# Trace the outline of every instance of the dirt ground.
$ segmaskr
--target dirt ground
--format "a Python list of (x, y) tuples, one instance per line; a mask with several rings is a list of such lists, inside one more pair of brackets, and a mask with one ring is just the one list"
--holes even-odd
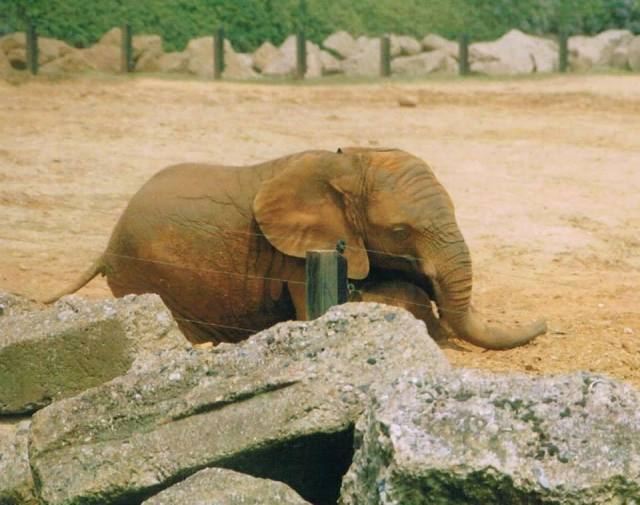
[[(36, 297), (54, 292), (76, 278), (102, 250), (125, 203), (146, 179), (168, 164), (187, 160), (246, 165), (304, 149), (354, 145), (400, 147), (427, 160), (452, 196), (462, 231), (470, 246), (474, 263), (474, 304), (492, 319), (508, 323), (525, 322), (545, 315), (550, 331), (527, 346), (509, 351), (485, 351), (463, 343), (444, 351), (455, 365), (539, 373), (591, 370), (640, 384), (640, 75), (582, 75), (508, 80), (468, 79), (433, 80), (407, 83), (294, 85), (220, 83), (147, 77), (125, 78), (87, 77), (56, 82), (38, 80), (18, 86), (0, 83), (0, 289)], [(78, 293), (92, 299), (111, 296), (103, 279), (96, 279)], [(415, 97), (418, 107), (398, 107), (398, 96)]]

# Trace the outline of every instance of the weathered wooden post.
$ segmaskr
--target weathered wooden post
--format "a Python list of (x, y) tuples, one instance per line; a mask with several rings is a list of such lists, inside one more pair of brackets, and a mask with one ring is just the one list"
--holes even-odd
[(563, 30), (559, 35), (559, 71), (563, 73), (567, 72), (568, 66), (568, 37), (567, 32)]
[(300, 27), (297, 33), (296, 40), (296, 79), (302, 80), (305, 76), (307, 71), (307, 63), (306, 40), (304, 29)]
[(130, 23), (125, 23), (122, 27), (121, 56), (121, 73), (128, 73), (134, 70), (134, 66), (133, 58), (132, 37), (132, 29)]
[(39, 55), (37, 31), (35, 24), (31, 22), (27, 26), (26, 40), (26, 45), (27, 67), (32, 75), (37, 75), (39, 68)]
[(214, 79), (218, 80), (222, 78), (225, 66), (224, 55), (224, 40), (225, 36), (224, 29), (221, 25), (217, 30), (214, 36)]
[(382, 77), (387, 77), (391, 76), (391, 43), (389, 35), (385, 35), (381, 38), (381, 42), (380, 65), (380, 72)]
[[(307, 319), (311, 320), (319, 317), (325, 313), (330, 307), (347, 302), (348, 298), (347, 267), (347, 259), (337, 250), (318, 250), (306, 252), (306, 278), (307, 282), (306, 299)], [(337, 247), (344, 247), (342, 241)]]
[(469, 58), (469, 37), (466, 33), (460, 34), (459, 43), (459, 73), (464, 76), (469, 75), (470, 71)]

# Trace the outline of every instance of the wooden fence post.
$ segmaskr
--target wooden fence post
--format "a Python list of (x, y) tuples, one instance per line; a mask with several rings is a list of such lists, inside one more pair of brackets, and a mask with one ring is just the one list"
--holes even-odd
[(306, 299), (307, 319), (311, 320), (319, 317), (325, 313), (330, 307), (347, 302), (348, 298), (347, 269), (347, 262), (345, 257), (336, 250), (317, 250), (306, 252), (306, 280), (307, 284)]
[(469, 36), (463, 32), (459, 39), (459, 71), (460, 75), (465, 76), (470, 73), (469, 56)]
[(307, 61), (306, 42), (306, 38), (305, 33), (303, 28), (300, 28), (297, 33), (296, 40), (296, 79), (302, 80), (305, 76), (307, 71)]
[(384, 35), (381, 39), (380, 68), (380, 72), (382, 77), (387, 77), (391, 76), (391, 44), (389, 35)]
[(26, 45), (27, 67), (32, 75), (37, 75), (39, 68), (39, 55), (37, 31), (35, 24), (31, 22), (27, 26)]
[(225, 66), (224, 55), (224, 41), (225, 35), (223, 27), (219, 27), (216, 32), (214, 36), (214, 79), (218, 80), (222, 78)]
[(130, 23), (125, 23), (122, 27), (121, 56), (121, 73), (128, 73), (134, 70), (134, 66), (133, 58), (132, 37), (132, 29)]
[(567, 72), (568, 66), (568, 36), (566, 31), (561, 31), (559, 35), (559, 71), (563, 73)]

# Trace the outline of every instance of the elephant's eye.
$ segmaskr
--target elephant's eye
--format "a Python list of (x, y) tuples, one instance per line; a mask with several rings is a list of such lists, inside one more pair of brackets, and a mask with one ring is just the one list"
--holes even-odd
[(400, 225), (392, 227), (392, 231), (394, 239), (399, 241), (403, 241), (409, 238), (410, 234), (410, 229), (406, 226)]

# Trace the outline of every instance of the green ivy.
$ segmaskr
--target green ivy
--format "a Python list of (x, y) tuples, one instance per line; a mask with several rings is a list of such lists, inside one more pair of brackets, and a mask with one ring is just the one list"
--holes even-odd
[(29, 19), (37, 23), (39, 33), (64, 40), (80, 48), (95, 43), (106, 31), (127, 21), (131, 24), (135, 33), (156, 33), (163, 36), (166, 50), (182, 50), (190, 38), (211, 34), (221, 24), (237, 51), (251, 51), (267, 40), (279, 44), (303, 22), (309, 39), (318, 42), (337, 30), (345, 30), (355, 35), (378, 35), (391, 32), (408, 34), (420, 37), (431, 31), (453, 39), (465, 31), (474, 40), (495, 39), (513, 27), (532, 33), (553, 33), (563, 29), (578, 33), (593, 34), (609, 28), (625, 28), (640, 33), (640, 0), (116, 0), (0, 0), (0, 34), (24, 29)]

